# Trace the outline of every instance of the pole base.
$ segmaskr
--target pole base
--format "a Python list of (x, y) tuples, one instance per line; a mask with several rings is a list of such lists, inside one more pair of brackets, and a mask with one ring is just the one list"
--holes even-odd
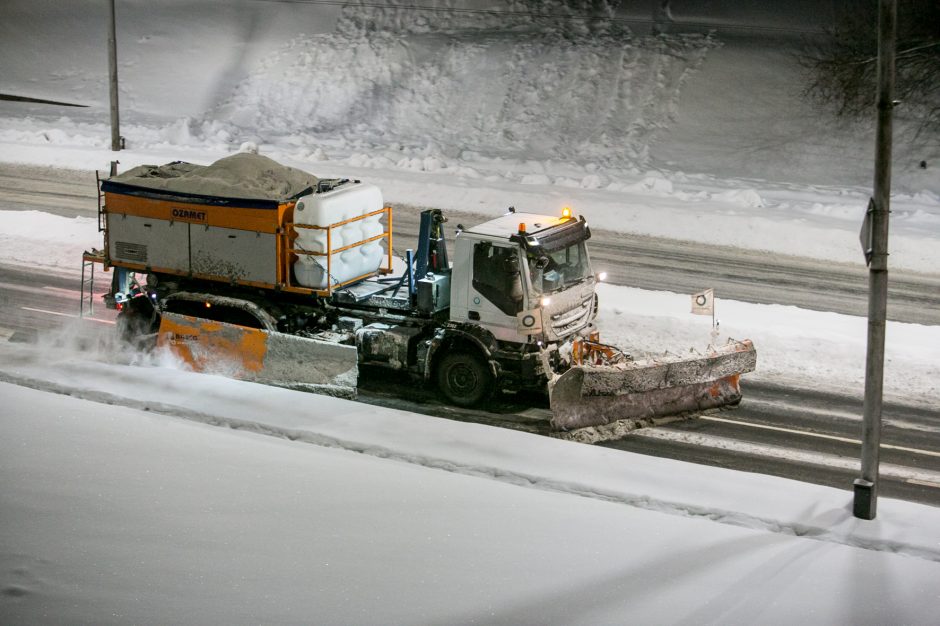
[(877, 510), (877, 491), (874, 484), (870, 481), (859, 478), (854, 481), (854, 497), (853, 514), (856, 518), (868, 520), (874, 520)]

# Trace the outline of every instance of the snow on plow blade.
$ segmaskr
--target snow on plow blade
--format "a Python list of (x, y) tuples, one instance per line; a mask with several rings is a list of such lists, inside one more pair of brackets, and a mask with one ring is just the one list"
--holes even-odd
[(737, 404), (741, 398), (739, 376), (756, 368), (756, 351), (750, 340), (730, 343), (707, 354), (690, 357), (670, 357), (605, 365), (576, 365), (555, 380), (550, 390), (550, 404), (553, 415), (552, 427), (558, 431), (608, 424), (621, 419), (662, 416)]
[(170, 351), (196, 371), (223, 375), (234, 378), (355, 398), (358, 379), (358, 360), (356, 347), (307, 338), (171, 313), (163, 313), (158, 333), (157, 346)]

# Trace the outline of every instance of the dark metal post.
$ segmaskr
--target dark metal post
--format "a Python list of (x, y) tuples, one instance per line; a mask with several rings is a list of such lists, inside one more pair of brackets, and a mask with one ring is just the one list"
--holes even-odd
[(116, 35), (115, 14), (115, 0), (109, 0), (109, 37), (108, 41), (109, 49), (109, 71), (110, 93), (111, 139), (111, 147), (112, 151), (119, 151), (121, 148), (121, 141), (119, 125), (118, 88), (117, 65)]
[(872, 254), (869, 278), (868, 342), (867, 347), (861, 464), (861, 477), (854, 481), (854, 516), (860, 518), (870, 520), (875, 518), (877, 511), (879, 456), (882, 416), (883, 377), (888, 275), (888, 244), (892, 143), (892, 116), (895, 74), (896, 0), (879, 0), (879, 38), (876, 146), (872, 222)]

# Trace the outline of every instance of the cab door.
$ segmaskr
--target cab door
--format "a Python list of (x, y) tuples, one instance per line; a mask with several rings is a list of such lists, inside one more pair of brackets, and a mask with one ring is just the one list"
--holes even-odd
[(498, 340), (519, 341), (518, 322), (517, 316), (525, 309), (525, 297), (526, 291), (520, 256), (517, 247), (488, 241), (477, 241), (472, 245), (471, 274), (468, 282), (467, 315), (468, 321), (474, 322), (488, 329)]

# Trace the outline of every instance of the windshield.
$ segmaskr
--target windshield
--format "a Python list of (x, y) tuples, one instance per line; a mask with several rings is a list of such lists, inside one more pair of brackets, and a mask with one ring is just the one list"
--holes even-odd
[(552, 250), (538, 249), (530, 250), (527, 254), (527, 259), (532, 286), (537, 295), (547, 294), (567, 288), (584, 280), (592, 275), (591, 269), (586, 249), (585, 243), (582, 241), (569, 246)]

